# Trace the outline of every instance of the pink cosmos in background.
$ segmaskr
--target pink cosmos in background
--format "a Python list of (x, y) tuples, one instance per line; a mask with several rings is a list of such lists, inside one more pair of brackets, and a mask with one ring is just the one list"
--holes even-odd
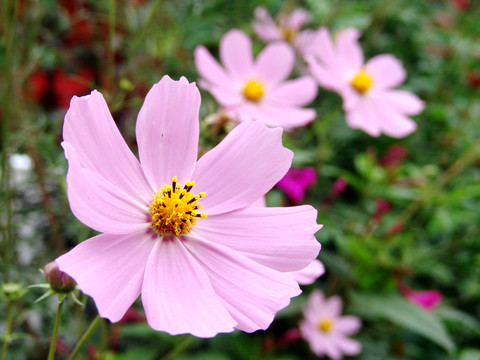
[(254, 61), (251, 40), (244, 32), (234, 29), (225, 34), (221, 40), (219, 48), (220, 58), (224, 67), (220, 66), (204, 46), (197, 47), (195, 51), (195, 62), (197, 70), (201, 77), (200, 85), (211, 93), (225, 110), (234, 112), (239, 121), (257, 120), (273, 127), (282, 127), (287, 130), (308, 124), (317, 116), (313, 109), (306, 109), (302, 107), (313, 101), (317, 93), (317, 87), (314, 80), (308, 76), (286, 81), (293, 68), (295, 60), (295, 55), (293, 51), (287, 44), (280, 42), (268, 44), (259, 54)]
[(292, 45), (294, 49), (305, 55), (315, 35), (315, 32), (311, 30), (300, 31), (301, 27), (309, 21), (310, 21), (310, 15), (305, 9), (296, 9), (289, 14), (282, 13), (277, 16), (277, 21), (275, 21), (264, 7), (261, 6), (256, 8), (254, 13), (255, 19), (253, 23), (253, 28), (258, 37), (265, 42), (284, 41)]
[(360, 129), (372, 136), (378, 136), (382, 133), (397, 138), (406, 136), (416, 130), (416, 123), (409, 116), (415, 115), (423, 111), (424, 105), (419, 98), (410, 92), (394, 89), (405, 81), (406, 73), (400, 61), (393, 56), (387, 54), (375, 56), (365, 63), (362, 50), (359, 45), (358, 40), (361, 32), (352, 28), (348, 28), (339, 32), (335, 38), (335, 44), (328, 29), (322, 28), (318, 31), (315, 43), (315, 52), (307, 58), (310, 71), (322, 87), (338, 92), (343, 97), (343, 107), (346, 114), (346, 121), (351, 128)]
[(443, 296), (441, 292), (437, 290), (421, 290), (419, 291), (411, 289), (406, 283), (401, 280), (397, 280), (397, 285), (402, 295), (406, 297), (409, 301), (418, 306), (419, 306), (428, 311), (432, 311), (442, 302)]
[(306, 190), (312, 185), (316, 182), (317, 178), (315, 170), (313, 167), (300, 168), (296, 168), (292, 167), (282, 179), (278, 182), (276, 186), (281, 190), (289, 197), (292, 202), (296, 204), (300, 203), (304, 199)]
[(84, 241), (56, 260), (60, 269), (75, 279), (82, 291), (93, 298), (101, 316), (115, 322), (120, 320), (140, 294), (148, 323), (152, 328), (172, 334), (190, 333), (200, 337), (211, 337), (220, 332), (230, 332), (235, 328), (249, 332), (268, 327), (277, 311), (288, 305), (291, 297), (298, 295), (301, 291), (289, 272), (302, 270), (315, 259), (321, 247), (313, 235), (321, 227), (316, 223), (317, 211), (310, 206), (279, 208), (249, 206), (272, 188), (285, 174), (291, 165), (292, 153), (281, 145), (282, 129), (270, 129), (259, 122), (246, 122), (234, 128), (221, 143), (197, 161), (200, 95), (196, 85), (183, 78), (176, 82), (165, 76), (148, 93), (138, 116), (136, 127), (139, 161), (128, 148), (113, 120), (103, 96), (95, 90), (88, 96), (73, 98), (65, 118), (63, 147), (69, 164), (67, 177), (69, 202), (72, 211), (78, 219), (101, 234)]
[(357, 341), (347, 337), (358, 332), (361, 326), (361, 320), (357, 317), (348, 315), (342, 317), (342, 300), (337, 296), (326, 299), (321, 291), (316, 290), (311, 293), (306, 306), (303, 311), (304, 317), (300, 324), (301, 336), (309, 342), (311, 350), (318, 356), (327, 356), (332, 359), (341, 359), (343, 354), (352, 356), (357, 355), (361, 352), (361, 344)]

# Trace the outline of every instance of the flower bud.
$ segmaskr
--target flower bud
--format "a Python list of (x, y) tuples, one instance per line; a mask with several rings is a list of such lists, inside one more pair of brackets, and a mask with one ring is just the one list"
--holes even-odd
[(44, 268), (44, 274), (47, 281), (55, 292), (66, 293), (70, 292), (75, 289), (76, 284), (75, 280), (65, 273), (59, 270), (57, 263), (54, 261), (47, 264)]

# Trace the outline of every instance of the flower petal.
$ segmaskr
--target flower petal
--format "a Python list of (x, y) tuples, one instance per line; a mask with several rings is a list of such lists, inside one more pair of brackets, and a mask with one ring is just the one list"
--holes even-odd
[(83, 166), (97, 173), (126, 192), (145, 201), (149, 200), (152, 195), (152, 191), (146, 180), (139, 162), (130, 150), (121, 135), (110, 113), (107, 105), (102, 95), (94, 89), (90, 95), (79, 97), (74, 96), (71, 101), (69, 109), (66, 114), (63, 130), (63, 140), (69, 143), (76, 149)]
[(382, 119), (378, 117), (378, 114), (373, 110), (374, 105), (369, 101), (363, 98), (358, 104), (355, 109), (350, 110), (346, 112), (346, 121), (350, 127), (356, 129), (360, 129), (364, 131), (371, 136), (378, 137), (381, 133), (381, 125)]
[(251, 75), (251, 71), (253, 68), (252, 44), (250, 39), (242, 30), (234, 29), (226, 33), (221, 40), (219, 48), (220, 56), (222, 63), (230, 74), (238, 79), (244, 80)]
[(175, 237), (161, 239), (156, 242), (147, 263), (142, 291), (142, 299), (148, 323), (154, 330), (165, 331), (173, 335), (187, 333), (200, 337), (211, 337), (220, 332), (231, 332), (236, 323), (227, 311), (212, 286), (203, 266), (190, 254), (182, 240)]
[(321, 276), (325, 273), (325, 268), (323, 264), (318, 260), (314, 260), (304, 268), (298, 271), (290, 272), (290, 275), (301, 285), (308, 285), (314, 282)]
[(326, 66), (317, 61), (315, 57), (311, 56), (307, 56), (306, 60), (309, 66), (309, 70), (319, 85), (326, 89), (332, 90), (337, 92), (344, 87), (345, 87), (346, 83), (338, 74), (332, 71)]
[(299, 78), (285, 82), (270, 92), (269, 97), (269, 103), (273, 104), (277, 104), (280, 106), (302, 106), (308, 104), (314, 100), (317, 94), (317, 86), (314, 80), (308, 76)]
[(415, 122), (409, 118), (400, 113), (398, 113), (396, 109), (390, 107), (385, 103), (376, 99), (375, 98), (375, 103), (372, 109), (377, 115), (380, 120), (381, 118), (381, 128), (382, 132), (389, 136), (397, 138), (405, 137), (415, 131), (417, 126)]
[(200, 76), (204, 79), (210, 83), (215, 85), (219, 87), (224, 87), (231, 83), (230, 77), (226, 74), (224, 70), (218, 63), (204, 46), (198, 46), (195, 50), (194, 55), (196, 68)]
[(320, 249), (320, 245), (313, 235), (322, 227), (316, 224), (317, 212), (312, 206), (298, 206), (294, 207), (250, 207), (219, 215), (211, 216), (198, 222), (192, 230), (193, 233), (215, 244), (221, 244), (239, 252), (243, 255), (263, 265), (283, 272), (301, 270), (316, 258)]
[(266, 42), (269, 42), (278, 40), (282, 40), (282, 35), (280, 31), (270, 15), (267, 11), (263, 6), (258, 6), (254, 12), (255, 20), (252, 25), (255, 32), (260, 39)]
[(358, 317), (349, 315), (348, 315), (338, 318), (335, 322), (335, 331), (342, 333), (346, 335), (351, 335), (358, 332), (362, 325), (361, 321)]
[(338, 347), (339, 347), (341, 352), (349, 356), (353, 356), (357, 355), (361, 352), (362, 348), (362, 347), (361, 343), (355, 340), (345, 337), (339, 337), (336, 342)]
[(93, 170), (81, 166), (80, 156), (70, 143), (65, 142), (61, 143), (65, 150), (65, 154), (68, 160), (69, 166), (67, 176), (67, 194), (71, 210), (78, 219), (88, 226), (100, 232), (105, 232), (113, 234), (123, 234), (135, 232), (143, 230), (148, 227), (148, 203), (136, 199), (128, 194), (123, 190), (104, 178)]
[(386, 91), (380, 91), (376, 92), (375, 97), (380, 101), (406, 115), (415, 115), (421, 112), (425, 106), (424, 102), (420, 100), (417, 96), (409, 92), (400, 90), (390, 90)]
[(202, 263), (216, 292), (221, 298), (224, 305), (238, 324), (236, 328), (247, 332), (251, 332), (261, 329), (266, 329), (272, 321), (277, 311), (288, 305), (291, 297), (296, 296), (301, 292), (296, 282), (287, 275), (261, 265), (243, 256), (236, 251), (224, 246), (195, 237), (186, 241), (185, 245), (196, 259)]
[(257, 110), (256, 119), (261, 121), (265, 124), (272, 127), (281, 127), (288, 131), (296, 127), (305, 126), (314, 120), (317, 114), (314, 109), (309, 109), (294, 107), (281, 107), (272, 105), (265, 103)]
[(358, 69), (362, 67), (364, 59), (363, 56), (363, 52), (358, 42), (358, 38), (362, 35), (360, 31), (354, 28), (348, 28), (339, 32), (336, 38), (336, 45), (339, 57), (348, 63), (350, 69)]
[(120, 235), (100, 234), (81, 243), (70, 251), (55, 260), (61, 270), (74, 278), (83, 292), (93, 298), (101, 316), (113, 322), (119, 321), (140, 294), (146, 263), (154, 244), (150, 234), (143, 233)]
[(290, 15), (285, 18), (285, 26), (290, 29), (294, 30), (298, 30), (306, 23), (310, 20), (310, 16), (309, 12), (303, 9), (295, 9)]
[(370, 59), (365, 65), (367, 73), (371, 74), (373, 78), (373, 87), (383, 89), (396, 87), (405, 81), (406, 77), (406, 72), (400, 61), (393, 56), (388, 54), (381, 55), (378, 55)]
[(294, 52), (290, 46), (283, 42), (276, 42), (266, 46), (259, 54), (256, 59), (255, 65), (255, 69), (257, 76), (266, 82), (269, 86), (276, 84), (285, 79), (289, 76), (293, 68), (295, 60), (295, 56)]
[(191, 173), (197, 158), (199, 130), (199, 121), (198, 116), (200, 104), (200, 95), (195, 83), (189, 83), (184, 77), (178, 81), (174, 81), (165, 75), (148, 93), (137, 119), (136, 131), (140, 160), (145, 173), (153, 189), (157, 191), (165, 184), (169, 184), (173, 176), (177, 176), (180, 183), (190, 180)]
[(206, 196), (201, 201), (205, 213), (209, 216), (230, 211), (250, 205), (269, 190), (283, 177), (290, 167), (293, 155), (291, 151), (283, 147), (281, 140), (282, 133), (281, 129), (270, 129), (259, 122), (245, 122), (233, 129), (222, 142), (203, 156), (197, 163), (192, 178), (196, 183), (194, 190), (206, 192)]

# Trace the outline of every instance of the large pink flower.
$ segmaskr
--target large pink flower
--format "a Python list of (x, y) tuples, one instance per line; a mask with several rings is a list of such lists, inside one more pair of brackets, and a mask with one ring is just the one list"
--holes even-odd
[(321, 86), (339, 93), (343, 99), (343, 107), (346, 114), (346, 121), (350, 127), (360, 129), (372, 136), (378, 136), (382, 133), (394, 137), (403, 137), (416, 130), (416, 123), (408, 117), (420, 113), (424, 107), (423, 102), (417, 97), (409, 92), (393, 89), (405, 81), (406, 73), (400, 61), (393, 56), (387, 54), (375, 56), (364, 64), (363, 53), (358, 43), (360, 32), (352, 27), (339, 32), (334, 43), (327, 28), (321, 28), (318, 33), (315, 43), (316, 52), (307, 58), (310, 70)]
[(152, 328), (173, 334), (188, 333), (202, 337), (208, 337), (237, 328), (249, 332), (268, 327), (276, 312), (287, 305), (291, 297), (300, 294), (298, 285), (287, 272), (303, 269), (317, 256), (320, 246), (313, 234), (321, 227), (316, 224), (316, 210), (309, 206), (285, 208), (265, 208), (248, 206), (267, 192), (290, 168), (292, 153), (281, 144), (281, 129), (270, 129), (259, 122), (247, 122), (238, 126), (217, 146), (197, 161), (200, 95), (194, 83), (189, 84), (185, 77), (176, 82), (165, 76), (148, 93), (139, 114), (136, 127), (139, 161), (128, 148), (113, 120), (103, 96), (95, 90), (88, 96), (73, 98), (65, 119), (63, 145), (69, 165), (67, 177), (69, 204), (75, 216), (85, 224), (102, 233), (83, 242), (56, 260), (60, 269), (74, 278), (83, 292), (93, 297), (100, 315), (114, 322), (119, 321), (140, 294), (148, 322)]
[(294, 51), (286, 44), (282, 42), (278, 42), (267, 45), (254, 60), (252, 54), (252, 46), (250, 38), (242, 31), (234, 29), (224, 35), (220, 43), (220, 57), (225, 68), (220, 66), (204, 46), (199, 46), (195, 51), (195, 61), (198, 72), (201, 76), (200, 85), (211, 93), (220, 104), (227, 110), (233, 111), (240, 121), (258, 120), (270, 126), (280, 126), (287, 130), (295, 127), (302, 126), (312, 121), (316, 115), (315, 110), (301, 108), (316, 98), (317, 90), (315, 82), (311, 77), (307, 76), (291, 80), (286, 80), (293, 68), (295, 59)]
[(343, 354), (350, 355), (358, 355), (361, 351), (361, 344), (357, 341), (351, 339), (347, 336), (357, 333), (361, 326), (361, 320), (354, 316), (341, 316), (342, 310), (342, 300), (337, 296), (326, 299), (321, 291), (315, 290), (311, 294), (304, 310), (304, 319), (300, 324), (300, 329), (302, 337), (308, 341), (312, 350), (316, 355), (321, 356), (325, 355), (333, 359), (341, 359)]

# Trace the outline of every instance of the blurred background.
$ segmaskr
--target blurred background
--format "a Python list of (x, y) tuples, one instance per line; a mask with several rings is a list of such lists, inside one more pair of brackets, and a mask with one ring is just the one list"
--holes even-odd
[[(141, 306), (134, 307), (120, 324), (101, 324), (78, 359), (315, 359), (306, 342), (295, 334), (308, 295), (313, 289), (321, 289), (327, 296), (340, 295), (344, 302), (344, 312), (362, 317), (363, 327), (355, 337), (364, 347), (357, 359), (480, 359), (480, 2), (476, 0), (342, 0), (270, 1), (186, 0), (175, 1), (115, 0), (3, 0), (0, 6), (0, 50), (1, 188), (0, 217), (2, 226), (0, 328), (4, 346), (8, 342), (8, 359), (45, 359), (55, 312), (56, 299), (33, 303), (43, 292), (27, 286), (45, 281), (38, 269), (95, 233), (72, 216), (66, 196), (66, 161), (61, 147), (63, 118), (73, 95), (84, 95), (97, 88), (105, 97), (114, 118), (131, 149), (136, 152), (134, 128), (136, 117), (147, 91), (166, 74), (175, 79), (185, 75), (189, 81), (198, 81), (193, 59), (194, 48), (202, 43), (215, 55), (222, 35), (236, 27), (252, 36), (256, 53), (264, 47), (252, 29), (254, 9), (261, 4), (273, 15), (303, 7), (312, 14), (307, 28), (328, 27), (332, 32), (352, 25), (363, 32), (360, 42), (367, 58), (388, 52), (401, 60), (409, 75), (402, 88), (416, 94), (427, 104), (424, 112), (415, 118), (419, 129), (407, 138), (371, 137), (346, 125), (339, 95), (322, 89), (310, 107), (317, 111), (317, 119), (309, 126), (284, 134), (284, 145), (295, 151), (294, 167), (315, 169), (316, 179), (299, 203), (311, 204), (319, 210), (318, 221), (325, 226), (316, 236), (323, 246), (319, 257), (327, 271), (277, 316), (270, 329), (252, 334), (237, 332), (206, 340), (155, 332), (146, 325)], [(84, 309), (69, 300), (65, 303), (57, 349), (57, 359), (66, 359), (74, 344), (97, 312), (92, 302), (80, 294)], [(224, 125), (205, 120), (220, 108), (208, 93), (202, 92), (201, 125), (201, 153), (216, 145), (226, 133)], [(296, 203), (277, 187), (267, 195), (268, 206), (288, 206)], [(411, 299), (423, 291), (434, 291), (437, 301), (427, 309)]]

